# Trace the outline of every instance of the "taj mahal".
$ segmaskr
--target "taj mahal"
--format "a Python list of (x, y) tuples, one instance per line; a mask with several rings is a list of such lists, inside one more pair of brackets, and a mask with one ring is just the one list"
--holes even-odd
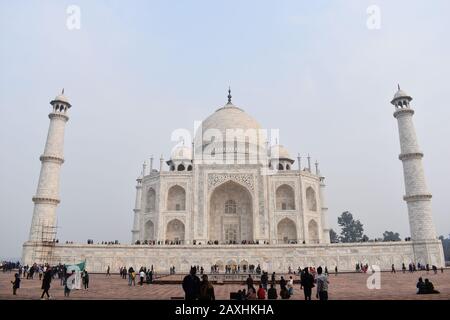
[(109, 265), (113, 270), (125, 265), (136, 267), (154, 265), (156, 270), (167, 272), (172, 265), (181, 271), (188, 271), (191, 265), (212, 266), (259, 264), (263, 270), (285, 272), (289, 267), (308, 266), (326, 266), (343, 270), (353, 270), (356, 263), (360, 262), (378, 266), (382, 269), (390, 269), (392, 264), (400, 265), (412, 262), (445, 266), (441, 242), (437, 238), (432, 218), (431, 195), (427, 188), (422, 162), (423, 154), (420, 149), (412, 119), (414, 112), (411, 106), (412, 97), (399, 88), (391, 102), (398, 125), (401, 151), (399, 157), (403, 164), (405, 195), (412, 241), (345, 243), (330, 243), (330, 229), (328, 225), (325, 178), (321, 173), (317, 162), (311, 164), (311, 158), (292, 157), (291, 153), (279, 142), (276, 132), (267, 133), (255, 119), (233, 103), (230, 89), (227, 102), (198, 125), (193, 137), (180, 134), (179, 142), (167, 160), (161, 157), (157, 166), (152, 158), (144, 163), (141, 174), (136, 180), (136, 197), (133, 213), (133, 224), (130, 244), (86, 244), (76, 243), (64, 244), (56, 242), (56, 210), (59, 203), (59, 177), (63, 159), (64, 131), (72, 105), (63, 92), (51, 101), (50, 124), (44, 152), (40, 158), (42, 165), (36, 194), (33, 198), (34, 206), (29, 238), (23, 245), (22, 263), (74, 263), (85, 260), (87, 269), (102, 273)]

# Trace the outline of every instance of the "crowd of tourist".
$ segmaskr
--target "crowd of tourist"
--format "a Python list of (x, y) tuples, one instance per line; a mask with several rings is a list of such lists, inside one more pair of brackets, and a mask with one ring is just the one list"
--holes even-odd
[[(288, 269), (287, 280), (282, 274), (277, 282), (276, 272), (271, 273), (270, 279), (267, 271), (262, 270), (260, 265), (243, 265), (224, 265), (224, 274), (237, 274), (241, 273), (249, 274), (245, 282), (246, 287), (230, 294), (230, 298), (238, 300), (275, 299), (289, 299), (295, 293), (294, 276), (298, 279), (305, 300), (312, 300), (314, 287), (316, 300), (328, 300), (329, 275), (327, 266), (298, 268), (295, 272), (290, 265)], [(52, 281), (56, 279), (60, 280), (58, 284), (64, 288), (64, 296), (69, 298), (70, 292), (74, 287), (75, 277), (74, 271), (68, 272), (67, 266), (60, 264), (53, 266), (46, 264), (21, 265), (17, 262), (2, 261), (0, 265), (3, 272), (17, 270), (11, 282), (13, 295), (17, 295), (23, 279), (31, 280), (36, 279), (42, 282), (41, 288), (42, 290), (41, 299), (51, 299), (50, 290)], [(203, 266), (191, 266), (189, 275), (184, 277), (182, 284), (186, 300), (214, 300), (215, 296), (213, 283), (208, 278)], [(128, 286), (136, 286), (136, 281), (141, 286), (153, 283), (155, 278), (155, 273), (153, 265), (147, 268), (143, 266), (137, 271), (132, 267), (119, 267), (119, 274), (122, 279), (128, 280)], [(407, 266), (403, 262), (401, 268), (403, 273), (421, 271), (438, 273), (438, 269), (435, 265), (411, 263)], [(433, 283), (427, 278), (423, 280), (421, 276), (416, 284), (417, 294), (427, 294), (440, 293), (434, 287)], [(89, 273), (84, 269), (81, 274), (82, 285), (85, 290), (89, 290)], [(370, 265), (362, 263), (357, 263), (354, 269), (358, 272), (367, 273)], [(211, 265), (211, 274), (217, 274), (221, 271), (219, 265)], [(170, 266), (169, 275), (176, 274), (175, 266)], [(391, 273), (397, 273), (394, 263), (392, 264)], [(105, 276), (111, 276), (109, 265)], [(338, 274), (337, 265), (333, 271)], [(444, 271), (441, 266), (440, 271)]]
[[(56, 279), (60, 279), (59, 283), (64, 289), (64, 296), (68, 297), (74, 286), (75, 280), (75, 271), (68, 272), (66, 265), (59, 264), (55, 266), (51, 266), (48, 264), (34, 264), (30, 266), (17, 264), (14, 265), (17, 271), (14, 275), (14, 280), (11, 282), (13, 291), (13, 295), (17, 295), (17, 291), (20, 287), (21, 281), (22, 279), (31, 280), (38, 278), (39, 281), (42, 281), (41, 289), (43, 290), (40, 299), (49, 299), (51, 298), (49, 290), (50, 290), (52, 281)], [(83, 288), (88, 291), (89, 285), (89, 275), (86, 269), (81, 272), (81, 277)]]
[[(246, 280), (246, 287), (230, 294), (230, 299), (241, 300), (253, 300), (276, 299), (289, 299), (294, 293), (294, 280), (292, 275), (286, 280), (283, 275), (278, 282), (279, 292), (277, 289), (277, 284), (275, 271), (271, 274), (270, 288), (268, 288), (269, 282), (269, 277), (267, 271), (261, 271), (261, 276), (257, 290), (255, 287), (256, 283), (251, 273)], [(188, 275), (184, 277), (182, 284), (186, 300), (215, 300), (214, 288), (213, 284), (209, 281), (206, 274), (201, 274), (201, 279), (196, 275), (199, 268), (192, 266)], [(300, 277), (300, 289), (304, 291), (305, 300), (311, 300), (312, 292), (312, 288), (317, 285), (316, 298), (320, 300), (328, 300), (328, 274), (324, 273), (322, 267), (318, 267), (317, 270), (313, 268), (304, 268), (299, 275)], [(315, 274), (308, 272), (313, 269)]]
[[(208, 240), (205, 245), (264, 245), (268, 245), (271, 243), (265, 240), (260, 242), (251, 240), (234, 241), (234, 240), (225, 241), (213, 240)], [(186, 241), (180, 240), (138, 240), (133, 243), (136, 245), (149, 245), (153, 246), (160, 245), (184, 245)], [(200, 245), (204, 244), (201, 241), (193, 240), (191, 245)], [(298, 244), (297, 240), (291, 240), (283, 243), (284, 244)], [(305, 240), (301, 243), (305, 244)], [(114, 244), (116, 243), (111, 243)]]
[[(138, 278), (139, 284), (141, 286), (145, 283), (150, 285), (153, 281), (155, 276), (155, 272), (152, 264), (151, 267), (147, 268), (142, 266), (137, 273), (131, 265), (127, 270), (127, 267), (125, 266), (119, 268), (119, 274), (122, 279), (128, 279), (128, 286), (136, 286), (136, 278)], [(173, 267), (173, 272), (175, 272), (175, 267)], [(171, 268), (170, 267), (172, 273), (172, 266)], [(108, 271), (107, 274), (108, 276)]]
[(18, 262), (7, 261), (4, 261), (0, 262), (0, 270), (2, 270), (4, 272), (10, 272), (14, 269), (18, 269), (20, 267), (20, 263)]

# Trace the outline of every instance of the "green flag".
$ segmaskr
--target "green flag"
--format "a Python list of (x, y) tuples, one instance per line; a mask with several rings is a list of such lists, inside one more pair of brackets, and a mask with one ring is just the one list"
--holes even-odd
[(86, 262), (86, 260), (76, 265), (80, 268), (80, 271), (84, 271)]

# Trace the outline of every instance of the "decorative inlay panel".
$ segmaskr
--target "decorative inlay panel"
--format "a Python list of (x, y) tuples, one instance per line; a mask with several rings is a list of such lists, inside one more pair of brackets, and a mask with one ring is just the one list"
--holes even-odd
[(216, 186), (226, 181), (231, 180), (245, 185), (252, 191), (254, 191), (254, 182), (253, 175), (251, 174), (239, 174), (231, 173), (217, 174), (213, 173), (215, 174), (208, 174), (208, 191), (215, 187)]

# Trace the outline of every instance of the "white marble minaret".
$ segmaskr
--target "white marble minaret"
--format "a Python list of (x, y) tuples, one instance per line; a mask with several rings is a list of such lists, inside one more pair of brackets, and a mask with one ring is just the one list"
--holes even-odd
[(34, 203), (34, 208), (29, 237), (29, 241), (53, 241), (56, 234), (56, 208), (60, 201), (59, 196), (59, 190), (60, 170), (64, 160), (63, 156), (64, 134), (66, 122), (69, 120), (68, 111), (71, 106), (64, 94), (64, 88), (62, 93), (49, 103), (52, 105), (52, 112), (49, 114), (50, 122), (44, 153), (40, 156), (41, 164), (41, 169), (36, 194), (32, 199)]
[(403, 164), (405, 187), (405, 194), (404, 199), (407, 203), (410, 227), (411, 241), (419, 241), (436, 240), (436, 233), (432, 218), (431, 200), (432, 196), (429, 192), (427, 188), (422, 162), (423, 154), (420, 150), (412, 118), (414, 111), (410, 106), (412, 97), (401, 90), (399, 85), (398, 90), (391, 102), (395, 107), (394, 117), (398, 120), (398, 124), (400, 141), (401, 153), (399, 157)]
[(142, 180), (143, 178), (146, 174), (146, 165), (144, 162), (143, 167), (142, 174), (135, 180), (137, 181), (136, 188), (136, 193), (135, 208), (133, 209), (134, 213), (133, 227), (132, 232), (132, 244), (136, 243), (137, 239), (138, 241), (140, 237), (140, 219), (141, 215), (142, 189)]

